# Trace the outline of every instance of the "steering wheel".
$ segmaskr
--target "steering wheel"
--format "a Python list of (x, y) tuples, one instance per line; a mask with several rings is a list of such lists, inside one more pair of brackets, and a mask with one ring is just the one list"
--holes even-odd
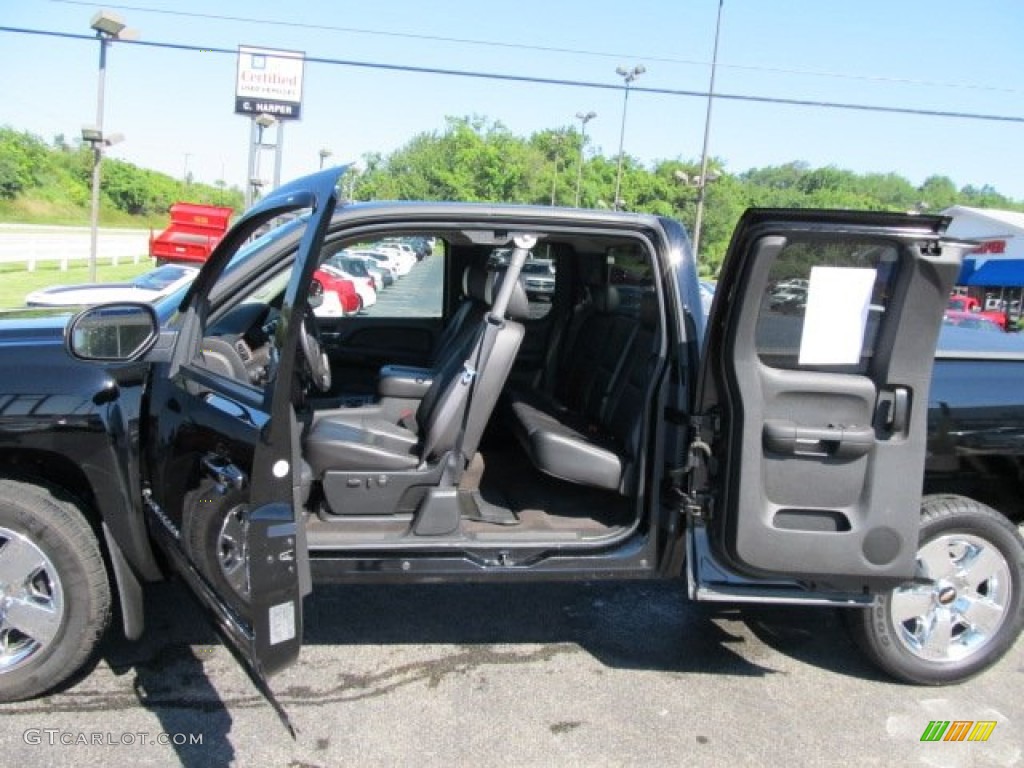
[(302, 319), (300, 331), (300, 342), (305, 364), (306, 372), (315, 387), (322, 392), (328, 392), (331, 387), (332, 380), (329, 360), (321, 345), (318, 326), (312, 309), (307, 309)]

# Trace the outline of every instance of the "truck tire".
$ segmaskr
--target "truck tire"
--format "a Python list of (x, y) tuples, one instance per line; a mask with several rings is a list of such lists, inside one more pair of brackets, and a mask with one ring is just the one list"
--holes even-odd
[(1001, 658), (1014, 643), (1024, 626), (1024, 543), (1016, 527), (995, 510), (966, 497), (945, 495), (924, 498), (918, 554), (918, 575), (931, 582), (897, 588), (881, 596), (874, 606), (849, 613), (851, 633), (864, 652), (885, 671), (901, 680), (917, 684), (938, 685), (958, 683), (982, 672)]
[(15, 701), (40, 695), (63, 683), (86, 664), (109, 625), (111, 606), (110, 582), (97, 539), (80, 510), (57, 489), (10, 479), (0, 479), (0, 701)]

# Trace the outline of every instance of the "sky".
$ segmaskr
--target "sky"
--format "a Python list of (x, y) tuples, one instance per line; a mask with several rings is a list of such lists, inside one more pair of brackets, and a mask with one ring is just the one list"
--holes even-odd
[[(648, 166), (659, 160), (699, 161), (706, 124), (707, 97), (650, 92), (646, 89), (708, 93), (718, 0), (518, 0), (514, 2), (293, 0), (289, 3), (254, 0), (130, 0), (102, 5), (76, 0), (0, 0), (0, 27), (89, 35), (90, 17), (102, 7), (116, 13), (147, 42), (231, 50), (225, 53), (114, 43), (107, 57), (104, 130), (126, 135), (108, 154), (182, 178), (188, 172), (198, 181), (245, 185), (250, 119), (233, 112), (238, 45), (300, 51), (312, 58), (343, 60), (349, 64), (305, 62), (302, 119), (288, 122), (283, 131), (281, 179), (287, 180), (318, 169), (321, 148), (331, 151), (330, 162), (356, 161), (369, 152), (388, 154), (422, 132), (443, 132), (446, 117), (478, 116), (501, 123), (518, 135), (575, 125), (577, 112), (597, 112), (586, 128), (590, 150), (614, 158), (622, 135), (625, 153)], [(708, 150), (730, 173), (796, 161), (872, 173), (898, 173), (918, 185), (933, 173), (950, 177), (957, 185), (991, 186), (1016, 200), (1024, 200), (1024, 3), (1014, 0), (723, 0), (714, 93), (831, 102), (1009, 117), (1011, 122), (773, 104), (718, 98), (713, 101)], [(0, 31), (0, 124), (39, 135), (77, 137), (83, 125), (96, 123), (98, 44), (95, 39), (72, 39)], [(595, 84), (555, 85), (392, 71), (352, 62), (494, 73)], [(647, 69), (631, 86), (623, 134), (623, 80), (614, 70), (638, 65)]]

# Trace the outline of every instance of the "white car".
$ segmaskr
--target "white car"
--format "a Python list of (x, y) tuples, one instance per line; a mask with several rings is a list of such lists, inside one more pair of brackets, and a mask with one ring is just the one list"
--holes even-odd
[(360, 251), (353, 251), (351, 255), (365, 256), (371, 258), (391, 270), (395, 277), (402, 277), (408, 274), (412, 267), (401, 257), (400, 251), (394, 250), (385, 250), (375, 248), (374, 250)]
[(32, 307), (72, 307), (119, 301), (152, 302), (172, 293), (192, 281), (199, 272), (198, 268), (175, 264), (168, 264), (145, 273), (127, 282), (119, 283), (90, 283), (67, 286), (55, 286), (32, 292), (26, 296), (25, 305)]
[(415, 252), (408, 246), (401, 243), (386, 241), (378, 244), (375, 248), (380, 251), (391, 254), (395, 254), (398, 261), (404, 270), (403, 274), (407, 274), (417, 262)]

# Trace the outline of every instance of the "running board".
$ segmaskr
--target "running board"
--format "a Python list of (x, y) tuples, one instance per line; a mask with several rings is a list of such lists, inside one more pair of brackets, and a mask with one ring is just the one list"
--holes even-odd
[(809, 591), (796, 581), (766, 581), (747, 578), (730, 570), (717, 561), (707, 540), (707, 533), (704, 527), (691, 520), (686, 532), (686, 547), (687, 555), (686, 572), (689, 599), (698, 601), (755, 604), (777, 604), (841, 607), (864, 607), (874, 605), (876, 595), (857, 592)]

